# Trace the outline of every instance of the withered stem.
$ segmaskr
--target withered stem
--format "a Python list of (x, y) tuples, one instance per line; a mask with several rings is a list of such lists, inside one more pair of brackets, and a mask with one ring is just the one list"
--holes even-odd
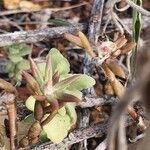
[(6, 104), (5, 106), (7, 111), (9, 123), (10, 131), (10, 150), (16, 150), (17, 142), (17, 123), (16, 125), (17, 114), (15, 100), (12, 101), (14, 102)]

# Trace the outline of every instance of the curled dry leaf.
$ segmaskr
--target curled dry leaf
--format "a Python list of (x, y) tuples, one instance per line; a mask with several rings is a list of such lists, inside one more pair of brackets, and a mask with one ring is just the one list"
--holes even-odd
[(33, 139), (39, 136), (41, 131), (41, 126), (39, 122), (40, 121), (35, 121), (31, 126), (28, 132), (28, 137), (32, 139)]
[(19, 146), (22, 147), (27, 147), (29, 145), (29, 141), (28, 137), (23, 137), (19, 142)]
[(136, 43), (134, 42), (130, 42), (128, 43), (124, 46), (121, 48), (121, 54), (126, 54), (132, 50), (134, 47), (135, 49)]
[(120, 77), (125, 79), (126, 78), (125, 73), (123, 69), (117, 62), (113, 61), (112, 61), (106, 65), (108, 65), (108, 66), (114, 74)]
[(73, 35), (68, 33), (65, 33), (64, 36), (64, 38), (73, 43), (79, 46), (79, 47), (83, 47), (82, 43), (79, 37)]
[(2, 79), (0, 79), (0, 89), (7, 91), (5, 92), (13, 93), (17, 95), (17, 91), (15, 87), (10, 83)]
[(114, 91), (110, 83), (107, 83), (104, 87), (105, 94), (108, 95), (114, 95)]
[(34, 118), (39, 121), (41, 121), (41, 119), (42, 119), (44, 115), (44, 111), (42, 105), (39, 101), (37, 101), (35, 102), (34, 113)]
[(80, 31), (79, 30), (78, 35), (85, 50), (91, 57), (96, 57), (96, 54), (94, 53), (92, 48), (86, 36)]
[(123, 36), (119, 38), (115, 41), (116, 47), (117, 45), (117, 49), (119, 49), (127, 43), (127, 38), (126, 40), (125, 36)]
[[(114, 91), (116, 95), (120, 98), (122, 98), (122, 97), (124, 93), (125, 89), (122, 84), (118, 81), (113, 73), (106, 64), (103, 63), (103, 68), (107, 76)], [(131, 116), (133, 119), (137, 121), (138, 120), (138, 116), (134, 109), (134, 108), (129, 105), (127, 108), (128, 112)]]

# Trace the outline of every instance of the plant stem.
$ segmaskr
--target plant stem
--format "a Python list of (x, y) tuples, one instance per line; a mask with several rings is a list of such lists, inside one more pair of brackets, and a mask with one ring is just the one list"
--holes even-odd
[(13, 102), (11, 102), (6, 104), (5, 106), (7, 111), (9, 123), (10, 133), (10, 149), (12, 150), (16, 150), (17, 142), (17, 126), (16, 122), (17, 118), (17, 113), (16, 108), (15, 99), (10, 100)]

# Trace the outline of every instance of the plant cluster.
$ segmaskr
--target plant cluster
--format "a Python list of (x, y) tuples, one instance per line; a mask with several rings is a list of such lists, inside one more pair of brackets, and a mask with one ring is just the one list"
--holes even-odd
[(32, 58), (28, 59), (30, 60), (31, 74), (23, 70), (23, 75), (27, 83), (27, 87), (28, 87), (32, 94), (26, 101), (26, 105), (29, 110), (33, 111), (35, 117), (29, 117), (33, 122), (26, 136), (21, 139), (20, 143), (20, 147), (25, 147), (33, 144), (44, 138), (50, 139), (52, 142), (57, 143), (61, 142), (67, 135), (72, 126), (76, 124), (77, 117), (75, 109), (75, 105), (81, 101), (82, 95), (81, 91), (94, 85), (95, 84), (95, 80), (89, 76), (82, 74), (70, 74), (70, 66), (67, 60), (56, 48), (52, 48), (46, 58), (46, 62), (38, 63), (34, 62)]
[(22, 74), (21, 74), (23, 70), (26, 70), (30, 68), (29, 66), (29, 62), (24, 57), (31, 53), (31, 51), (32, 51), (30, 47), (29, 47), (25, 44), (16, 44), (5, 48), (6, 53), (9, 59), (7, 64), (6, 69), (8, 72), (9, 78), (13, 79), (11, 80), (13, 84), (15, 84), (20, 85), (21, 83), (22, 78)]
[[(90, 55), (93, 60), (96, 60), (95, 67), (100, 67), (103, 71), (107, 79), (104, 86), (107, 87), (106, 91), (107, 90), (106, 94), (109, 93), (110, 93), (115, 96), (115, 95), (121, 98), (124, 92), (125, 88), (122, 83), (121, 80), (126, 81), (126, 74), (124, 70), (120, 64), (119, 65), (118, 60), (117, 58), (122, 55), (126, 55), (137, 45), (133, 42), (131, 41), (127, 42), (129, 41), (124, 37), (126, 36), (122, 36), (119, 38), (114, 42), (109, 40), (101, 42), (98, 46), (97, 44), (97, 52), (93, 51), (92, 45), (89, 42), (85, 35), (81, 32), (79, 32), (77, 36), (70, 34), (65, 34), (65, 38), (71, 42), (81, 47)], [(131, 106), (128, 106), (128, 111), (132, 118), (138, 122), (139, 121), (139, 117), (135, 111)]]

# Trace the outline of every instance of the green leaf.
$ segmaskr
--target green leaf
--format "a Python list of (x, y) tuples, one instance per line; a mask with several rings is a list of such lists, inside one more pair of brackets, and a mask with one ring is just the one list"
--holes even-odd
[(24, 56), (30, 54), (32, 51), (32, 49), (28, 46), (26, 44), (22, 45), (22, 46), (19, 51), (19, 55), (22, 56)]
[(8, 56), (10, 60), (14, 63), (17, 63), (23, 60), (23, 58), (21, 56), (17, 55), (11, 55), (9, 56)]
[(17, 68), (20, 70), (28, 70), (30, 67), (29, 62), (26, 60), (24, 59), (17, 64)]
[[(141, 30), (141, 15), (137, 10), (133, 9), (132, 20), (133, 31), (132, 29), (133, 33), (132, 32), (133, 40), (137, 45), (136, 46), (132, 51), (131, 62), (130, 67), (131, 65), (131, 70), (132, 80), (135, 76), (136, 70), (137, 66), (136, 68), (137, 62), (137, 55), (139, 42)], [(142, 6), (142, 0), (133, 0), (133, 2), (137, 5)]]
[(52, 62), (53, 72), (55, 73), (57, 71), (61, 74), (67, 74), (70, 70), (70, 65), (66, 58), (59, 52), (60, 51), (54, 48), (52, 48), (49, 53), (50, 53), (52, 58)]
[(34, 114), (33, 113), (27, 116), (23, 119), (23, 123), (31, 124), (34, 123), (35, 119), (34, 118)]
[(60, 81), (60, 82), (57, 83), (54, 87), (55, 91), (57, 91), (62, 90), (66, 88), (77, 81), (80, 77), (80, 75), (76, 74), (72, 75), (72, 76)]
[(66, 113), (69, 115), (71, 124), (72, 125), (76, 124), (77, 119), (77, 115), (75, 109), (75, 104), (73, 103), (67, 103), (65, 107), (66, 109)]
[(40, 134), (39, 139), (40, 143), (44, 143), (44, 142), (48, 141), (47, 135), (45, 131), (43, 129)]
[(45, 71), (46, 63), (44, 62), (39, 62), (41, 63), (37, 63), (37, 65), (41, 73), (43, 78), (45, 77)]
[(19, 44), (15, 44), (8, 47), (6, 47), (7, 54), (10, 55), (15, 55), (24, 56), (31, 53), (32, 49), (30, 47), (23, 43)]
[(28, 98), (25, 103), (26, 107), (30, 110), (34, 112), (35, 101), (36, 101), (34, 97), (32, 96), (28, 97)]
[(73, 95), (78, 98), (81, 99), (82, 99), (82, 92), (81, 92), (78, 90), (75, 89), (67, 90), (68, 89), (64, 90), (64, 93), (67, 93)]
[[(61, 142), (67, 135), (69, 130), (70, 130), (71, 126), (70, 121), (70, 117), (68, 115), (62, 116), (59, 114), (57, 114), (49, 123), (43, 126), (43, 130), (46, 132), (47, 136), (47, 138), (49, 138), (53, 143), (57, 143), (57, 144)], [(44, 116), (47, 117), (47, 115)]]
[(95, 86), (95, 80), (91, 77), (87, 75), (83, 74), (80, 74), (80, 76), (75, 82), (71, 83), (69, 87), (66, 89), (71, 90), (77, 90), (82, 91), (80, 90), (86, 89), (93, 86), (94, 84)]
[(66, 115), (66, 111), (65, 107), (63, 107), (59, 109), (58, 112), (61, 116), (65, 116)]
[(21, 81), (22, 80), (22, 76), (20, 71), (16, 73), (15, 76), (15, 80), (17, 81)]
[(72, 24), (66, 20), (58, 19), (50, 19), (49, 22), (52, 22), (54, 25), (59, 26), (68, 26)]
[(15, 67), (15, 65), (12, 61), (8, 60), (8, 62), (6, 66), (6, 69), (9, 73), (14, 71)]

